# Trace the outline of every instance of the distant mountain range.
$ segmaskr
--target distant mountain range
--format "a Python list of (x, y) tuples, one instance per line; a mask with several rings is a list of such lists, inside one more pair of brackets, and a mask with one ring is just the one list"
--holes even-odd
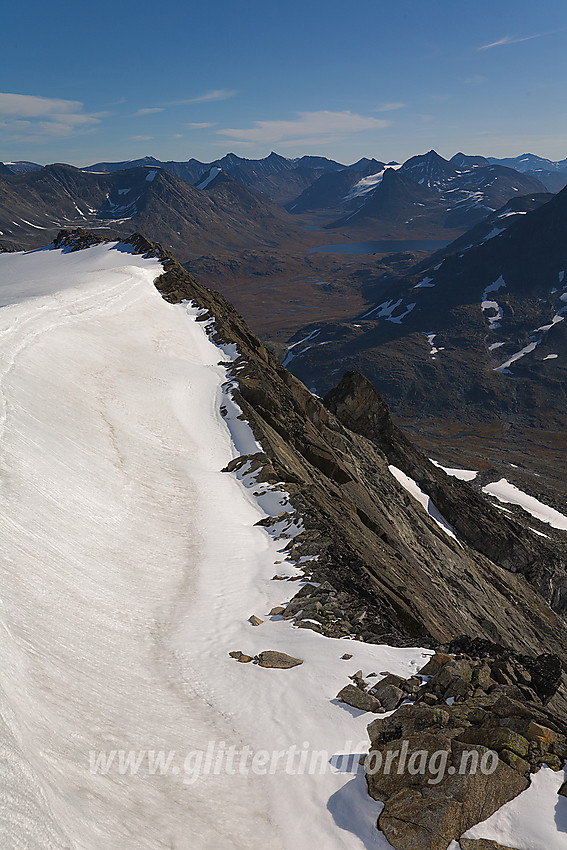
[(0, 238), (7, 246), (34, 247), (61, 226), (105, 227), (110, 220), (130, 231), (133, 227), (173, 248), (182, 259), (220, 248), (234, 250), (280, 244), (289, 237), (302, 243), (306, 235), (287, 213), (325, 212), (328, 227), (364, 238), (453, 238), (504, 205), (511, 197), (546, 193), (550, 175), (558, 186), (567, 175), (567, 159), (556, 163), (528, 154), (500, 162), (458, 153), (448, 161), (432, 150), (401, 164), (363, 158), (349, 167), (324, 157), (311, 156), (289, 159), (274, 153), (260, 160), (246, 159), (231, 153), (209, 164), (195, 160), (162, 162), (150, 156), (131, 161), (100, 162), (83, 169), (61, 164), (43, 167), (27, 161), (0, 163)]
[(512, 168), (518, 171), (534, 177), (540, 180), (550, 192), (558, 192), (567, 185), (567, 158), (556, 162), (528, 153), (512, 158), (507, 158), (501, 159), (493, 158), (489, 158), (489, 162)]
[(83, 170), (94, 172), (112, 172), (131, 167), (142, 166), (158, 167), (191, 183), (198, 183), (211, 168), (216, 167), (229, 174), (249, 188), (265, 194), (278, 203), (285, 204), (318, 178), (323, 171), (340, 171), (346, 167), (325, 157), (305, 156), (298, 159), (288, 159), (272, 152), (268, 157), (257, 160), (249, 160), (230, 153), (219, 159), (206, 163), (193, 159), (183, 162), (164, 162), (148, 157), (128, 162), (107, 163), (102, 161)]
[[(329, 194), (329, 208), (339, 207), (350, 189), (366, 177), (381, 172), (386, 164), (375, 159), (363, 158), (350, 167), (325, 157), (307, 155), (290, 159), (273, 152), (263, 159), (247, 159), (231, 153), (208, 163), (192, 158), (186, 161), (161, 161), (152, 156), (117, 162), (98, 162), (81, 170), (106, 173), (142, 166), (160, 168), (195, 184), (213, 167), (219, 167), (250, 188), (264, 193), (278, 203), (295, 207), (294, 212), (321, 207), (306, 205), (312, 202), (309, 195), (301, 199), (302, 193), (325, 174), (341, 172), (343, 177), (337, 182), (335, 193)], [(492, 164), (506, 167), (540, 180), (549, 191), (557, 192), (567, 184), (567, 158), (556, 162), (528, 153), (506, 158), (471, 156), (459, 152), (449, 160), (452, 168), (468, 170), (475, 167), (485, 167)], [(19, 173), (40, 170), (43, 166), (27, 161), (0, 163), (0, 173)], [(370, 182), (360, 184), (353, 197), (363, 194), (374, 185)], [(423, 158), (419, 156), (406, 161), (404, 167), (409, 173), (415, 163)], [(325, 188), (327, 181), (323, 181), (317, 192)], [(397, 162), (388, 162), (387, 166), (397, 166)], [(358, 180), (353, 179), (360, 172)], [(315, 196), (314, 201), (320, 203)]]
[[(332, 228), (357, 228), (377, 222), (407, 226), (409, 230), (429, 229), (433, 223), (440, 228), (466, 228), (481, 220), (516, 195), (547, 192), (546, 185), (534, 177), (501, 165), (492, 164), (480, 157), (468, 157), (459, 152), (450, 160), (446, 160), (432, 150), (426, 154), (410, 158), (401, 166), (386, 167), (383, 163), (373, 161), (358, 180), (352, 170), (323, 175), (294, 202), (287, 207), (292, 212), (327, 209), (332, 206), (349, 212), (326, 226)], [(337, 190), (333, 193), (328, 192), (331, 184)], [(339, 178), (345, 179), (344, 187), (339, 184)]]

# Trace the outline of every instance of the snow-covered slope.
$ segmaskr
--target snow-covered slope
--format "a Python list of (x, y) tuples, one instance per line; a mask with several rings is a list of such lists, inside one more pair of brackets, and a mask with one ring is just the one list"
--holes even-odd
[[(283, 490), (257, 482), (249, 471), (222, 472), (234, 457), (261, 449), (231, 395), (227, 367), (237, 355), (236, 345), (216, 346), (209, 336), (213, 323), (192, 303), (169, 304), (152, 284), (163, 268), (159, 262), (133, 254), (130, 246), (113, 242), (70, 253), (55, 248), (0, 256), (0, 545), (4, 556), (0, 566), (0, 745), (4, 760), (0, 788), (0, 846), (5, 850), (224, 850), (239, 848), (355, 850), (390, 847), (375, 826), (382, 805), (369, 798), (358, 758), (367, 748), (366, 724), (372, 717), (334, 698), (356, 669), (377, 680), (385, 669), (408, 677), (422, 665), (427, 651), (328, 638), (267, 613), (301, 587), (301, 571), (287, 556), (286, 545), (303, 528)], [(304, 663), (286, 671), (236, 663), (227, 653), (238, 649), (252, 656), (270, 648), (301, 658)], [(546, 810), (544, 827), (550, 848), (561, 847), (563, 822), (549, 822), (557, 780), (533, 788)], [(528, 848), (504, 810), (490, 834), (506, 836), (514, 846)], [(291, 515), (268, 529), (257, 522), (283, 511)], [(275, 573), (300, 580), (290, 584), (272, 579)], [(264, 621), (257, 628), (248, 621), (253, 613)]]
[[(361, 773), (333, 772), (328, 762), (334, 753), (362, 753), (368, 716), (332, 701), (353, 671), (410, 673), (423, 663), (423, 652), (333, 640), (266, 615), (272, 606), (289, 598), (299, 585), (270, 580), (274, 573), (297, 574), (282, 551), (289, 538), (273, 539), (257, 520), (285, 505), (285, 493), (269, 491), (221, 471), (234, 456), (259, 448), (230, 397), (225, 365), (235, 353), (212, 344), (194, 306), (166, 304), (153, 285), (161, 264), (129, 253), (128, 246), (111, 243), (68, 254), (56, 249), (0, 256), (0, 438), (2, 585), (0, 698), (2, 746), (8, 758), (2, 793), (2, 847), (8, 850), (157, 850), (161, 848), (311, 848), (315, 841), (327, 848), (386, 847), (374, 824), (380, 806), (367, 797)], [(233, 661), (227, 652), (240, 649), (252, 655), (267, 648), (285, 651), (305, 661), (293, 670), (271, 670)], [(326, 751), (323, 774), (298, 774), (299, 754), (286, 769), (291, 748)], [(237, 748), (234, 774), (223, 761), (218, 774), (195, 765), (212, 746), (216, 762), (221, 746)], [(240, 772), (242, 749), (269, 752), (270, 766)], [(149, 754), (163, 751), (168, 768), (151, 770)], [(120, 770), (120, 751), (129, 752), (139, 767)], [(273, 750), (286, 753), (269, 773)], [(255, 629), (247, 620), (253, 612), (265, 621)], [(339, 659), (347, 649), (354, 655), (349, 663)]]

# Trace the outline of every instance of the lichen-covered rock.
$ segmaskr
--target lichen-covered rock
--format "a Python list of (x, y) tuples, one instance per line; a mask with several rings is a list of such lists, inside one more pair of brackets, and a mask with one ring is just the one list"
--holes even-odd
[(245, 654), (240, 651), (229, 651), (229, 656), (233, 658), (237, 661), (241, 663), (248, 663), (252, 661), (253, 657)]
[(460, 805), (456, 800), (444, 799), (429, 796), (420, 789), (407, 788), (401, 790), (387, 802), (378, 820), (378, 825), (391, 845), (398, 850), (445, 850), (458, 832), (460, 820)]
[(496, 768), (491, 774), (478, 770), (460, 774), (459, 768), (464, 752), (457, 742), (451, 741), (451, 762), (439, 782), (430, 785), (431, 774), (419, 775), (422, 782), (419, 787), (415, 787), (415, 777), (412, 777), (412, 785), (404, 787), (387, 800), (378, 822), (387, 839), (396, 850), (445, 850), (453, 840), (458, 840), (460, 836), (474, 825), (488, 818), (503, 805), (513, 799), (528, 787), (529, 781), (499, 759)]
[(501, 750), (506, 749), (523, 758), (528, 755), (529, 743), (527, 739), (511, 730), (501, 727), (491, 727), (487, 726), (478, 728), (471, 727), (463, 731), (459, 736), (459, 740), (463, 743), (478, 745), (500, 752)]
[(355, 685), (346, 685), (337, 695), (337, 699), (355, 708), (365, 711), (379, 713), (385, 710), (377, 699), (373, 696)]
[(443, 666), (453, 660), (453, 656), (445, 653), (435, 653), (418, 673), (423, 676), (435, 676)]
[(258, 656), (258, 662), (259, 666), (267, 668), (288, 669), (303, 664), (303, 660), (291, 656), (282, 652), (270, 650), (260, 652)]
[(474, 839), (460, 838), (460, 844), (461, 850), (514, 850), (516, 849), (511, 847), (502, 845), (494, 841), (487, 839)]
[(401, 689), (392, 685), (388, 685), (380, 689), (374, 689), (374, 693), (381, 703), (384, 711), (391, 711), (397, 708), (404, 699), (404, 693)]

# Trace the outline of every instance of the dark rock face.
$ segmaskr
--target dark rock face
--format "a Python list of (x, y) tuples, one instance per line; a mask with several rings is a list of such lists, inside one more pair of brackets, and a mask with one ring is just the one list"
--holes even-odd
[(347, 427), (373, 441), (384, 453), (390, 463), (399, 468), (419, 485), (432, 499), (444, 517), (451, 523), (461, 540), (505, 569), (523, 574), (558, 613), (564, 614), (567, 610), (567, 552), (546, 541), (540, 542), (511, 519), (506, 518), (484, 498), (464, 482), (449, 476), (425, 457), (392, 422), (387, 405), (367, 379), (359, 373), (352, 371), (345, 374), (339, 385), (325, 396), (325, 404)]
[(567, 756), (567, 723), (557, 724), (549, 715), (536, 694), (522, 686), (529, 665), (493, 657), (480, 660), (438, 653), (420, 670), (420, 676), (427, 677), (418, 690), (413, 704), (406, 703), (386, 719), (375, 719), (368, 727), (371, 745), (365, 765), (369, 795), (386, 803), (377, 823), (392, 846), (401, 850), (444, 850), (472, 826), (485, 819), (528, 787), (530, 775), (546, 765), (555, 770), (561, 770)]
[(348, 193), (362, 178), (380, 172), (386, 167), (384, 163), (374, 160), (365, 160), (338, 171), (326, 171), (298, 197), (287, 205), (287, 209), (295, 214), (309, 210), (322, 210), (345, 207), (356, 205), (357, 201), (348, 201)]
[(362, 223), (368, 219), (383, 219), (389, 222), (402, 222), (416, 214), (425, 205), (436, 207), (440, 202), (436, 194), (429, 188), (416, 182), (408, 176), (391, 168), (386, 168), (382, 181), (377, 188), (356, 213), (332, 223), (332, 227), (352, 226)]

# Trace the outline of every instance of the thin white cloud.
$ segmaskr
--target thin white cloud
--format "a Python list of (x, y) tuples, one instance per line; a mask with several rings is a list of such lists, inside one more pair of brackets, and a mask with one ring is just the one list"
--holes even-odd
[(51, 115), (71, 114), (79, 112), (83, 106), (82, 102), (9, 93), (0, 93), (0, 115), (18, 118), (36, 118)]
[(187, 123), (184, 125), (192, 129), (202, 129), (214, 126), (216, 125), (214, 123), (206, 122), (190, 122), (192, 123)]
[(401, 109), (406, 107), (406, 104), (402, 102), (388, 102), (383, 104), (379, 107), (379, 111), (383, 112), (396, 110)]
[(380, 119), (360, 115), (347, 111), (340, 112), (322, 111), (315, 112), (298, 112), (296, 118), (291, 120), (267, 121), (256, 121), (253, 127), (247, 129), (231, 128), (218, 130), (217, 133), (230, 137), (235, 140), (255, 142), (260, 143), (273, 142), (300, 137), (324, 136), (379, 129), (389, 126), (391, 122)]
[(238, 92), (235, 90), (218, 89), (209, 91), (197, 96), (190, 98), (168, 102), (163, 106), (174, 106), (224, 100), (234, 97)]
[(154, 137), (147, 135), (135, 135), (131, 137), (132, 139), (136, 140), (145, 141), (150, 140)]
[(153, 107), (149, 108), (145, 108), (139, 109), (131, 115), (134, 117), (139, 116), (143, 116), (158, 113), (164, 111), (164, 107)]
[(501, 46), (520, 43), (536, 39), (557, 33), (562, 31), (566, 28), (562, 28), (557, 30), (534, 34), (534, 35), (523, 37), (518, 37), (507, 35), (494, 42), (483, 45), (476, 48), (477, 51), (484, 51)]
[(16, 134), (13, 138), (17, 140), (24, 140), (27, 134), (37, 137), (49, 136), (62, 137), (68, 136), (79, 130), (86, 131), (92, 129), (99, 121), (103, 113), (84, 113), (82, 102), (11, 93), (0, 93), (0, 126)]

